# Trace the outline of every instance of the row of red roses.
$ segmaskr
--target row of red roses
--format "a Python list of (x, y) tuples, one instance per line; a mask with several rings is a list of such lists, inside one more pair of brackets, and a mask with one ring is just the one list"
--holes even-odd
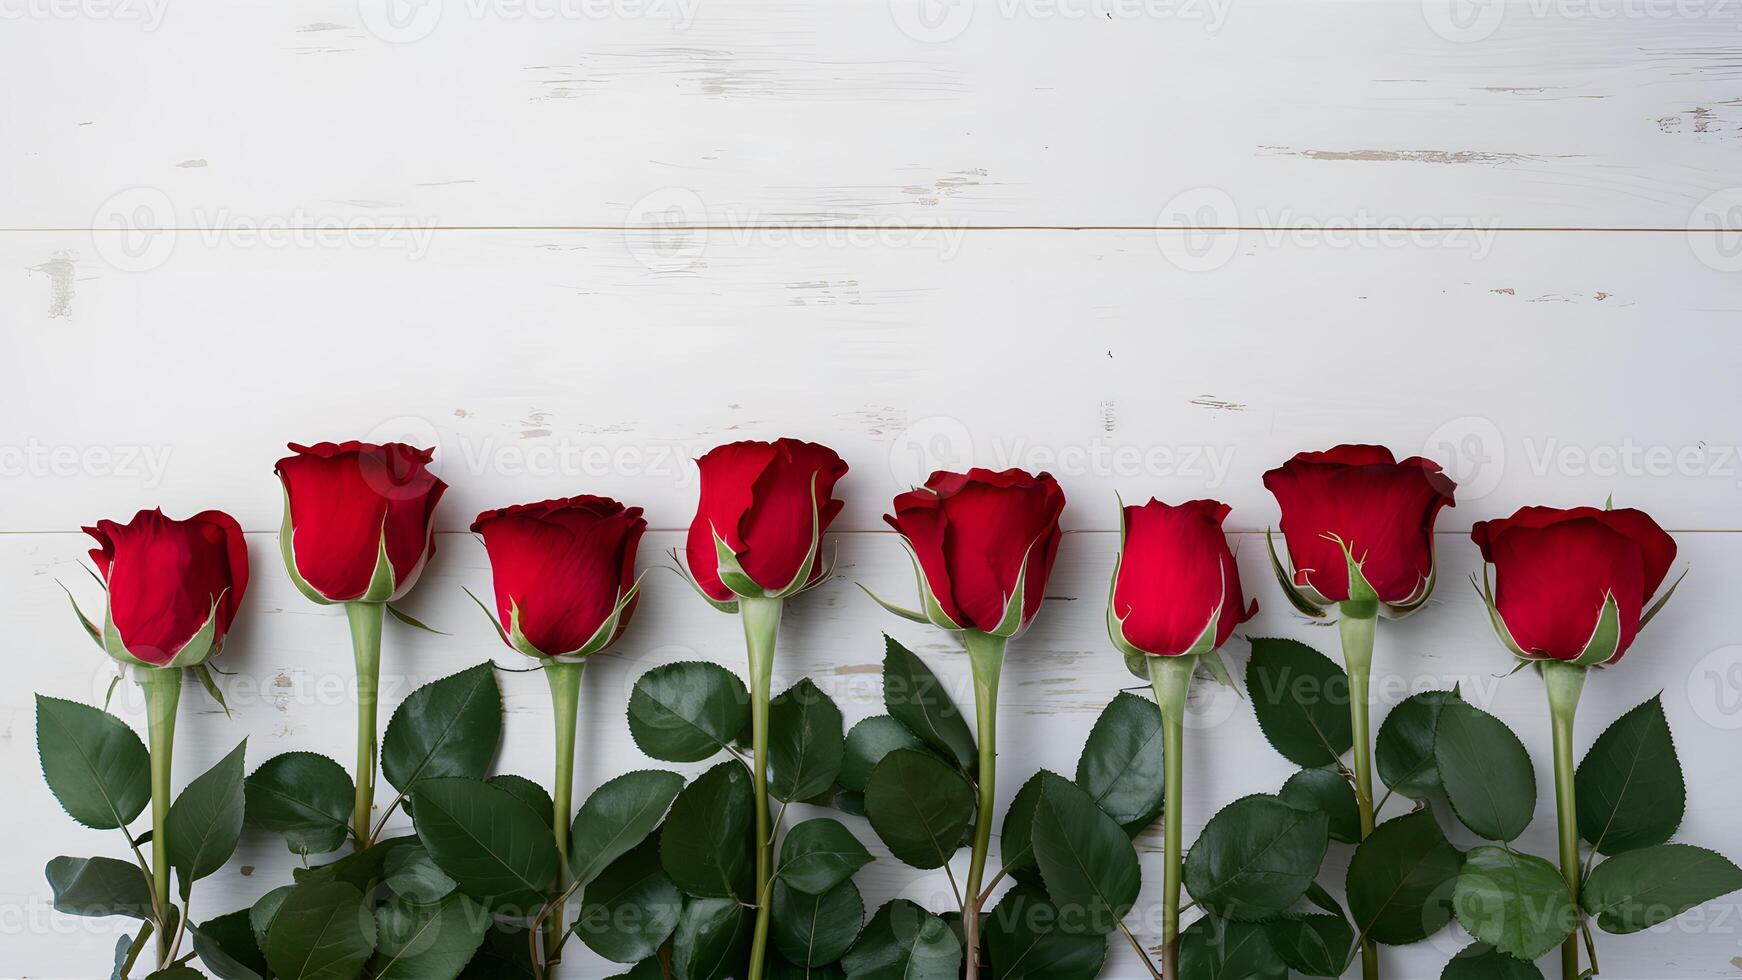
[[(1433, 524), (1440, 509), (1453, 503), (1453, 484), (1433, 462), (1416, 457), (1399, 462), (1382, 446), (1341, 446), (1323, 453), (1301, 453), (1263, 478), (1279, 502), (1292, 574), (1274, 564), (1289, 600), (1311, 616), (1337, 605), (1351, 681), (1357, 791), (1365, 833), (1373, 820), (1365, 693), (1376, 615), (1404, 616), (1422, 607), (1435, 585)], [(979, 895), (992, 822), (994, 721), (1004, 645), (1036, 616), (1057, 553), (1064, 494), (1051, 475), (976, 470), (934, 473), (925, 486), (897, 496), (887, 522), (900, 533), (916, 564), (921, 609), (885, 608), (962, 634), (974, 672), (982, 755), (981, 806), (965, 895)], [(374, 766), (374, 703), (383, 605), (406, 593), (433, 552), (432, 513), (447, 486), (428, 469), (430, 450), (352, 442), (298, 447), (277, 465), (287, 504), (279, 545), (298, 590), (319, 603), (344, 603), (351, 617), (360, 683), (356, 827), (360, 844), (368, 842)], [(717, 608), (743, 614), (750, 657), (761, 888), (769, 882), (765, 712), (781, 603), (827, 578), (821, 538), (843, 506), (833, 493), (848, 465), (825, 446), (784, 439), (723, 445), (700, 459), (701, 499), (685, 545), (691, 582)], [(1477, 523), (1471, 534), (1499, 578), (1488, 604), (1501, 641), (1518, 657), (1574, 667), (1547, 671), (1553, 708), (1569, 725), (1586, 666), (1614, 663), (1628, 649), (1675, 555), (1674, 542), (1638, 510), (1526, 508), (1507, 519)], [(486, 511), (471, 525), (487, 546), (494, 578), (497, 628), (507, 645), (545, 662), (558, 714), (557, 828), (566, 830), (580, 664), (619, 638), (636, 608), (635, 556), (646, 523), (640, 510), (603, 497), (579, 496)], [(1251, 614), (1222, 524), (1230, 508), (1211, 499), (1169, 504), (1122, 507), (1122, 541), (1107, 612), (1111, 639), (1155, 684), (1168, 750), (1164, 904), (1169, 948), (1178, 937), (1178, 748), (1186, 689), (1196, 662), (1205, 662)], [(88, 530), (102, 546), (92, 552), (110, 592), (101, 638), (110, 655), (146, 668), (195, 666), (219, 650), (247, 588), (247, 558), (238, 523), (216, 510), (180, 522), (150, 510), (124, 526), (107, 520)], [(977, 907), (963, 909), (973, 978)], [(766, 915), (759, 917), (756, 951), (765, 943)], [(1576, 887), (1576, 837), (1569, 881)], [(1377, 975), (1369, 947), (1365, 972)]]

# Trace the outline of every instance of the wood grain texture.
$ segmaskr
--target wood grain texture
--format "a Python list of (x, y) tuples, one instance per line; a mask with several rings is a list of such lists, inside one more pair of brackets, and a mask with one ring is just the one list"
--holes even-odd
[[(247, 735), (249, 768), (284, 750), (351, 756), (353, 701), (343, 616), (298, 597), (277, 566), (275, 461), (287, 440), (400, 438), (431, 446), (452, 489), (438, 515), (440, 549), (408, 609), (451, 637), (389, 626), (383, 694), (388, 709), (419, 684), (489, 658), (519, 668), (460, 590), (489, 588), (482, 546), (461, 531), (480, 509), (582, 491), (647, 507), (646, 566), (676, 543), (695, 506), (694, 457), (725, 440), (794, 435), (829, 443), (848, 460), (839, 580), (795, 602), (786, 619), (776, 687), (810, 675), (854, 720), (878, 712), (882, 630), (910, 644), (970, 702), (966, 664), (945, 635), (888, 618), (851, 581), (904, 600), (912, 574), (880, 517), (892, 496), (938, 467), (1019, 465), (1057, 473), (1069, 497), (1066, 540), (1043, 615), (1011, 651), (1001, 716), (1002, 804), (1037, 766), (1069, 773), (1096, 713), (1131, 679), (1106, 643), (1101, 609), (1115, 546), (1113, 496), (1227, 499), (1248, 589), (1264, 606), (1248, 635), (1291, 635), (1334, 654), (1334, 633), (1294, 616), (1271, 583), (1256, 533), (1278, 517), (1259, 475), (1296, 451), (1361, 440), (1441, 459), (1459, 480), (1459, 506), (1441, 516), (1441, 592), (1419, 617), (1380, 628), (1375, 717), (1414, 690), (1455, 685), (1516, 728), (1536, 759), (1540, 800), (1523, 850), (1554, 852), (1547, 718), (1538, 679), (1509, 668), (1466, 581), (1476, 562), (1468, 525), (1532, 503), (1641, 505), (1676, 530), (1691, 577), (1623, 664), (1589, 683), (1577, 747), (1661, 689), (1690, 783), (1683, 839), (1736, 853), (1742, 810), (1742, 645), (1730, 607), (1742, 564), (1742, 396), (1734, 377), (1742, 355), (1742, 8), (1725, 0), (1458, 3), (1447, 0), (483, 0), (129, 0), (115, 5), (0, 0), (0, 59), (14, 83), (0, 99), (0, 586), (15, 678), (0, 693), (0, 774), (18, 795), (0, 854), (0, 974), (87, 977), (108, 961), (116, 924), (53, 914), (41, 866), (55, 854), (119, 853), (120, 838), (62, 820), (37, 768), (31, 691), (100, 702), (114, 668), (81, 638), (57, 581), (97, 608), (78, 525), (160, 504), (176, 516), (218, 505), (242, 519), (257, 572), (224, 666), (233, 720), (192, 685), (182, 711), (178, 787)], [(629, 739), (622, 709), (633, 679), (651, 666), (697, 656), (743, 670), (739, 628), (657, 571), (627, 638), (587, 670), (576, 795), (646, 762)], [(1279, 787), (1291, 768), (1264, 743), (1248, 704), (1199, 680), (1190, 715), (1185, 839), (1229, 800)], [(1597, 937), (1604, 976), (1627, 980), (1731, 977), (1742, 960), (1742, 907), (1731, 897), (1637, 937)], [(549, 779), (549, 703), (539, 677), (502, 672), (507, 726), (497, 769)], [(201, 884), (194, 919), (238, 908), (288, 877), (291, 855), (251, 833), (229, 868)], [(944, 909), (948, 881), (903, 867), (883, 858), (856, 876), (870, 905), (898, 895)], [(1385, 956), (1391, 978), (1431, 980), (1465, 938), (1455, 930)], [(1139, 839), (1149, 879), (1129, 924), (1146, 943), (1158, 939), (1159, 832)], [(1106, 977), (1140, 975), (1130, 950), (1116, 944)], [(136, 688), (121, 685), (117, 711), (143, 725)], [(1349, 849), (1336, 844), (1324, 880), (1338, 886)], [(570, 975), (615, 972), (587, 957)]]
[(1649, 508), (1670, 528), (1735, 529), (1742, 459), (1735, 367), (1742, 353), (1736, 278), (1697, 261), (1683, 236), (1516, 233), (1470, 248), (1445, 243), (1348, 245), (1244, 235), (1220, 268), (1186, 272), (1150, 233), (966, 233), (948, 254), (914, 243), (796, 245), (709, 235), (684, 247), (681, 268), (648, 269), (636, 240), (612, 233), (435, 233), (422, 254), (369, 246), (257, 248), (180, 236), (162, 265), (141, 273), (116, 270), (81, 235), (0, 235), (0, 266), (23, 271), (65, 261), (64, 293), (40, 270), (0, 279), (0, 308), (16, 353), (0, 401), (8, 426), (0, 472), (30, 502), (7, 515), (5, 530), (64, 530), (151, 504), (184, 514), (222, 503), (252, 531), (276, 530), (282, 502), (271, 471), (286, 442), (395, 437), (432, 447), (452, 489), (439, 522), (460, 530), (483, 508), (590, 491), (646, 506), (653, 527), (687, 527), (696, 499), (692, 459), (725, 440), (795, 435), (831, 444), (849, 461), (842, 529), (876, 530), (892, 496), (938, 467), (1021, 465), (1058, 474), (1071, 500), (1066, 527), (1112, 529), (1116, 490), (1128, 498), (1218, 496), (1234, 505), (1232, 527), (1263, 528), (1277, 519), (1259, 476), (1296, 451), (1364, 440), (1443, 460), (1462, 484), (1447, 530), (1533, 503), (1617, 502)]
[[(118, 835), (79, 829), (62, 819), (36, 768), (31, 692), (98, 701), (115, 670), (79, 633), (57, 580), (94, 611), (101, 597), (77, 566), (88, 544), (81, 534), (0, 535), (0, 584), (8, 597), (6, 633), (15, 639), (15, 678), (0, 695), (0, 770), (33, 828), (0, 856), (8, 912), (21, 910), (26, 927), (8, 939), (7, 971), (66, 976), (70, 963), (100, 962), (114, 933), (50, 913), (41, 867), (54, 854), (125, 853)], [(1731, 756), (1742, 721), (1742, 642), (1730, 615), (1729, 583), (1742, 573), (1742, 537), (1709, 533), (1680, 535), (1680, 565), (1693, 570), (1673, 602), (1621, 665), (1591, 680), (1580, 710), (1579, 752), (1625, 710), (1661, 690), (1689, 783), (1688, 815), (1678, 838), (1733, 851), (1742, 785)], [(197, 685), (186, 689), (178, 738), (178, 788), (247, 735), (249, 771), (282, 750), (312, 750), (347, 760), (352, 742), (351, 666), (342, 614), (303, 600), (283, 576), (271, 535), (250, 535), (253, 587), (221, 665), (234, 717), (229, 720)], [(1043, 612), (1009, 653), (1000, 713), (1000, 809), (1037, 767), (1071, 774), (1089, 724), (1119, 689), (1136, 685), (1105, 638), (1103, 601), (1117, 541), (1111, 532), (1067, 535)], [(1459, 685), (1468, 699), (1505, 719), (1533, 751), (1539, 788), (1536, 818), (1518, 846), (1535, 854), (1553, 854), (1554, 824), (1547, 711), (1540, 682), (1530, 671), (1502, 678), (1510, 666), (1466, 580), (1478, 557), (1467, 538), (1441, 537), (1442, 589), (1420, 616), (1381, 627), (1375, 667), (1376, 720), (1410, 692)], [(849, 723), (881, 711), (881, 631), (896, 636), (927, 660), (962, 706), (972, 698), (965, 657), (945, 634), (884, 615), (852, 583), (858, 580), (894, 600), (910, 599), (912, 573), (893, 534), (840, 534), (841, 578), (792, 603), (782, 631), (775, 689), (808, 675), (838, 702)], [(686, 659), (710, 659), (744, 674), (740, 632), (734, 620), (709, 608), (672, 575), (656, 571), (625, 640), (588, 667), (582, 693), (576, 799), (615, 774), (652, 765), (632, 744), (623, 712), (632, 680), (655, 665)], [(434, 636), (389, 623), (383, 670), (383, 719), (415, 686), (487, 659), (522, 669), (526, 659), (502, 646), (461, 590), (490, 588), (484, 550), (470, 535), (448, 534), (408, 602), (409, 612), (451, 635)], [(1243, 794), (1277, 790), (1293, 768), (1264, 743), (1249, 703), (1201, 678), (1194, 686), (1188, 723), (1185, 839), (1191, 842), (1214, 811)], [(1670, 929), (1597, 940), (1605, 972), (1627, 978), (1732, 976), (1739, 908), (1732, 896), (1696, 911)], [(536, 674), (499, 673), (507, 715), (497, 769), (549, 782), (549, 692)], [(200, 885), (195, 919), (242, 906), (287, 876), (294, 859), (277, 840), (249, 833), (232, 865)], [(1236, 548), (1244, 579), (1262, 607), (1241, 635), (1290, 635), (1336, 657), (1335, 632), (1291, 613), (1270, 579), (1260, 537), (1242, 534)], [(880, 859), (856, 876), (870, 906), (899, 894), (944, 909), (950, 889), (942, 874), (914, 872), (891, 859), (861, 818), (843, 817)], [(1139, 838), (1146, 886), (1129, 924), (1145, 942), (1157, 941), (1160, 833), (1156, 826)], [(1392, 977), (1432, 977), (1463, 941), (1454, 928), (1415, 948), (1386, 951)], [(144, 723), (137, 687), (125, 682), (116, 692), (116, 711), (138, 727)], [(1351, 848), (1334, 844), (1323, 878), (1336, 892)], [(651, 566), (681, 535), (649, 533), (641, 560)], [(1130, 977), (1137, 968), (1128, 950), (1115, 947), (1107, 977)], [(1239, 675), (1247, 649), (1238, 638), (1227, 649)], [(605, 975), (604, 963), (585, 958), (579, 976)], [(1477, 843), (1454, 826), (1461, 847)], [(706, 766), (672, 766), (692, 776)], [(1407, 812), (1395, 799), (1384, 813)]]
[[(962, 0), (849, 0), (821, 5), (785, 0), (302, 0), (294, 4), (129, 0), (134, 17), (16, 19), (0, 37), (0, 55), (34, 91), (7, 101), (4, 227), (104, 227), (126, 220), (148, 188), (159, 220), (190, 227), (230, 221), (411, 220), (447, 225), (600, 225), (614, 228), (669, 217), (718, 225), (769, 222), (1080, 225), (1474, 222), (1513, 225), (1686, 227), (1712, 194), (1737, 186), (1742, 12), (1726, 1), (1454, 4), (1449, 0)], [(1225, 193), (1207, 213), (1190, 192)]]

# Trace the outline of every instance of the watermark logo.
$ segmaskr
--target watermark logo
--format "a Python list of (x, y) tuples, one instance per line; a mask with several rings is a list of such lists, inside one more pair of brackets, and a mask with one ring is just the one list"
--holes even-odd
[(1157, 242), (1168, 261), (1186, 272), (1212, 271), (1226, 265), (1234, 256), (1239, 246), (1239, 233), (1233, 228), (1239, 224), (1239, 209), (1230, 194), (1217, 187), (1196, 187), (1176, 195), (1164, 205), (1157, 218)]
[(1422, 15), (1431, 31), (1442, 39), (1455, 43), (1472, 43), (1485, 40), (1498, 31), (1504, 19), (1506, 0), (1421, 0)]
[(972, 465), (974, 454), (974, 440), (966, 425), (956, 418), (947, 416), (933, 416), (919, 420), (898, 434), (891, 446), (889, 458), (891, 473), (897, 487), (921, 487), (931, 473), (938, 470), (964, 471)]
[(1719, 191), (1703, 199), (1694, 209), (1689, 218), (1687, 236), (1691, 250), (1701, 263), (1719, 272), (1742, 272), (1742, 186)]
[(696, 267), (702, 262), (707, 244), (708, 209), (701, 196), (689, 187), (663, 187), (642, 197), (631, 208), (625, 220), (624, 231), (625, 244), (633, 257), (647, 269), (658, 272), (682, 271)]
[(1234, 457), (1234, 446), (1137, 444), (1097, 438), (1083, 442), (1057, 444), (999, 435), (979, 437), (961, 420), (947, 415), (918, 419), (896, 436), (891, 445), (889, 464), (898, 486), (919, 486), (933, 470), (964, 471), (975, 463), (996, 470), (1019, 468), (1033, 472), (1047, 471), (1060, 478), (1092, 476), (1113, 479), (1190, 478), (1212, 488), (1224, 485)]
[(123, 272), (144, 272), (159, 267), (169, 260), (175, 246), (176, 210), (167, 193), (156, 187), (137, 186), (117, 192), (102, 203), (93, 217), (92, 236), (94, 250), (110, 267)]
[(1694, 665), (1687, 679), (1686, 694), (1691, 707), (1700, 719), (1714, 728), (1727, 731), (1742, 729), (1742, 643), (1723, 647), (1709, 653)]
[(443, 0), (357, 0), (358, 15), (366, 30), (379, 39), (394, 44), (413, 43), (427, 38), (439, 27), (443, 14)]
[(1470, 251), (1477, 261), (1486, 258), (1501, 227), (1498, 219), (1469, 217), (1409, 217), (1373, 214), (1363, 210), (1344, 216), (1298, 215), (1288, 208), (1273, 212), (1262, 207), (1245, 215), (1232, 196), (1219, 187), (1201, 186), (1181, 192), (1168, 201), (1158, 214), (1155, 228), (1156, 242), (1169, 262), (1187, 272), (1209, 272), (1223, 267), (1235, 258), (1243, 245), (1254, 244), (1273, 249), (1286, 246), (1337, 249), (1461, 249)]
[(1501, 431), (1492, 420), (1479, 416), (1465, 416), (1445, 423), (1430, 434), (1424, 444), (1422, 455), (1439, 463), (1446, 474), (1456, 485), (1457, 498), (1461, 503), (1485, 497), (1497, 489), (1505, 473), (1505, 444)]
[(890, 10), (893, 21), (902, 33), (919, 42), (931, 44), (944, 43), (958, 38), (967, 30), (974, 16), (974, 0), (890, 0)]
[(655, 272), (686, 272), (700, 267), (710, 243), (720, 240), (733, 247), (821, 249), (920, 249), (936, 252), (944, 260), (953, 259), (967, 235), (963, 222), (936, 222), (916, 225), (905, 221), (873, 217), (852, 217), (827, 223), (765, 215), (753, 209), (712, 208), (691, 187), (663, 187), (644, 196), (630, 207), (622, 229), (626, 250), (644, 267)]
[(138, 23), (144, 32), (156, 31), (162, 24), (169, 0), (0, 0), (0, 22), (33, 20), (38, 21), (104, 21), (122, 23)]

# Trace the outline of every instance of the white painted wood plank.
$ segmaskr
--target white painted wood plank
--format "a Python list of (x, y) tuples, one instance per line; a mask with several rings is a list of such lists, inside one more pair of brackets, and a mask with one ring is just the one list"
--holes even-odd
[(1316, 0), (841, 0), (822, 5), (783, 0), (314, 0), (296, 3), (136, 0), (108, 4), (15, 0), (0, 38), (0, 57), (27, 86), (5, 101), (2, 227), (106, 227), (138, 221), (197, 227), (363, 220), (450, 225), (608, 225), (666, 219), (722, 225), (771, 222), (1101, 225), (1404, 223), (1673, 227), (1731, 221), (1742, 127), (1742, 10), (1723, 0), (1679, 4)]
[(1259, 476), (1296, 451), (1364, 440), (1442, 459), (1464, 483), (1446, 530), (1532, 503), (1619, 502), (1648, 508), (1671, 528), (1738, 529), (1742, 395), (1733, 378), (1742, 350), (1735, 277), (1700, 263), (1682, 236), (1511, 233), (1469, 241), (1434, 235), (1411, 246), (1238, 236), (1212, 270), (1199, 272), (1175, 233), (987, 233), (876, 245), (739, 240), (719, 231), (648, 252), (645, 239), (608, 233), (454, 232), (415, 245), (246, 247), (179, 236), (160, 267), (121, 272), (79, 233), (0, 236), (0, 314), (11, 344), (0, 394), (0, 479), (9, 494), (0, 530), (64, 530), (159, 503), (178, 514), (221, 505), (257, 532), (277, 529), (282, 498), (270, 472), (286, 441), (398, 437), (433, 446), (452, 491), (438, 514), (443, 529), (463, 529), (481, 509), (586, 490), (644, 505), (655, 527), (686, 527), (697, 496), (691, 459), (724, 440), (791, 434), (832, 444), (849, 462), (842, 529), (876, 529), (891, 497), (937, 466), (1022, 465), (1058, 473), (1070, 499), (1067, 527), (1113, 528), (1113, 498), (1220, 496), (1234, 505), (1233, 527), (1264, 528), (1277, 517)]
[[(120, 840), (61, 819), (36, 767), (31, 693), (100, 700), (112, 668), (79, 634), (57, 580), (95, 609), (96, 589), (77, 567), (88, 542), (77, 534), (0, 535), (0, 573), (14, 658), (12, 680), (0, 694), (0, 771), (28, 828), (0, 852), (0, 903), (7, 915), (6, 972), (15, 975), (90, 975), (104, 962), (115, 933), (51, 912), (40, 868), (54, 854), (115, 853)], [(1661, 689), (1689, 783), (1688, 814), (1678, 839), (1719, 848), (1738, 860), (1735, 826), (1742, 817), (1742, 779), (1732, 759), (1742, 715), (1731, 583), (1742, 573), (1742, 536), (1704, 533), (1678, 535), (1689, 579), (1621, 666), (1590, 681), (1581, 708), (1577, 746), (1581, 754), (1609, 721)], [(178, 744), (178, 787), (247, 735), (250, 768), (278, 752), (311, 749), (348, 762), (352, 748), (351, 666), (342, 616), (298, 597), (282, 574), (270, 535), (249, 538), (256, 576), (223, 665), (235, 717), (228, 720), (196, 685), (185, 690)], [(1012, 646), (1002, 692), (1000, 810), (1031, 771), (1043, 766), (1070, 774), (1090, 724), (1118, 689), (1135, 684), (1105, 640), (1102, 602), (1117, 540), (1110, 532), (1067, 536), (1047, 602), (1035, 626)], [(1465, 580), (1478, 558), (1467, 538), (1445, 536), (1441, 546), (1443, 589), (1419, 617), (1382, 627), (1375, 667), (1376, 719), (1410, 692), (1460, 684), (1466, 696), (1515, 727), (1537, 762), (1537, 819), (1519, 845), (1532, 853), (1552, 855), (1555, 844), (1547, 714), (1539, 680), (1528, 672), (1500, 679), (1509, 666)], [(972, 703), (966, 663), (944, 634), (889, 618), (862, 596), (853, 580), (900, 599), (913, 587), (905, 557), (892, 534), (841, 535), (842, 578), (791, 604), (777, 664), (777, 689), (807, 674), (839, 702), (849, 722), (882, 711), (878, 669), (885, 630), (914, 647), (948, 683), (959, 704)], [(692, 657), (714, 660), (742, 673), (741, 636), (731, 619), (708, 608), (672, 576), (655, 573), (638, 616), (622, 643), (589, 667), (582, 697), (577, 796), (620, 772), (648, 765), (628, 737), (622, 709), (634, 678), (655, 665)], [(460, 587), (489, 588), (483, 549), (468, 535), (443, 535), (437, 555), (409, 601), (412, 613), (453, 636), (434, 636), (390, 625), (384, 661), (383, 720), (413, 686), (488, 658), (518, 668), (526, 661), (500, 645)], [(1248, 703), (1201, 680), (1195, 688), (1187, 744), (1186, 840), (1193, 840), (1214, 810), (1247, 793), (1275, 791), (1292, 768), (1265, 745)], [(1733, 896), (1642, 936), (1597, 938), (1606, 975), (1635, 979), (1733, 976), (1739, 907)], [(549, 694), (536, 675), (501, 673), (508, 717), (497, 769), (549, 782)], [(195, 919), (240, 907), (287, 877), (293, 859), (274, 841), (250, 833), (233, 864), (198, 888)], [(1288, 635), (1335, 655), (1335, 632), (1292, 615), (1269, 579), (1260, 539), (1246, 534), (1237, 545), (1244, 579), (1263, 607), (1246, 635)], [(948, 883), (893, 862), (862, 820), (846, 820), (881, 858), (857, 877), (871, 907), (899, 893), (941, 910), (948, 905)], [(1450, 930), (1420, 946), (1385, 953), (1390, 977), (1432, 978), (1462, 942)], [(1139, 838), (1147, 883), (1130, 923), (1146, 943), (1158, 939), (1159, 831)], [(143, 716), (135, 688), (122, 685), (116, 709), (138, 726)], [(646, 565), (680, 539), (674, 533), (653, 533), (641, 551)], [(1133, 977), (1136, 966), (1127, 950), (1116, 946), (1107, 977)], [(1350, 848), (1334, 844), (1325, 879), (1336, 890)], [(603, 963), (585, 958), (579, 975), (605, 975)], [(1234, 640), (1229, 651), (1243, 664), (1245, 645)]]

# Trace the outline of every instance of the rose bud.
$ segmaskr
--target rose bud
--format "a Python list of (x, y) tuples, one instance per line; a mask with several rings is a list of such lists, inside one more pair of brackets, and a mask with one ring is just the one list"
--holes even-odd
[(101, 544), (89, 552), (107, 586), (107, 608), (99, 639), (107, 652), (118, 661), (155, 667), (188, 667), (198, 665), (219, 652), (248, 584), (248, 557), (242, 532), (236, 520), (221, 511), (204, 511), (185, 521), (168, 518), (159, 510), (141, 511), (127, 525), (105, 520), (83, 529)]
[(1323, 607), (1344, 602), (1379, 602), (1394, 618), (1409, 614), (1426, 602), (1435, 583), (1433, 526), (1440, 508), (1453, 505), (1454, 484), (1433, 461), (1417, 456), (1398, 462), (1385, 446), (1341, 445), (1327, 451), (1300, 453), (1262, 478), (1281, 506), (1281, 526), (1294, 572), (1287, 576), (1271, 545), (1273, 565), (1288, 597), (1304, 613), (1321, 617)]
[(1115, 647), (1125, 653), (1170, 657), (1208, 653), (1224, 645), (1236, 626), (1256, 613), (1257, 602), (1245, 603), (1235, 558), (1221, 526), (1230, 506), (1213, 500), (1194, 500), (1174, 506), (1151, 499), (1147, 505), (1122, 507), (1122, 541), (1108, 608), (1108, 628)]
[(434, 549), (431, 514), (448, 485), (427, 470), (434, 453), (397, 443), (378, 445), (356, 442), (288, 446), (295, 454), (279, 460), (276, 469), (285, 493), (285, 512), (278, 539), (289, 574), (301, 593), (318, 602), (391, 602), (408, 592)]
[(1027, 626), (1039, 608), (1061, 537), (1058, 521), (1066, 500), (1056, 480), (1046, 472), (1034, 477), (1019, 468), (997, 472), (976, 468), (963, 475), (939, 470), (931, 475), (925, 487), (898, 495), (894, 500), (895, 515), (885, 515), (885, 521), (904, 537), (918, 565), (926, 620), (947, 630), (974, 630), (1001, 637), (1014, 636)]
[(1503, 643), (1520, 659), (1566, 661), (1583, 667), (1618, 662), (1640, 630), (1670, 596), (1667, 592), (1648, 613), (1644, 605), (1663, 583), (1677, 552), (1673, 539), (1644, 512), (1634, 509), (1524, 507), (1509, 518), (1479, 522), (1470, 531), (1486, 562), (1494, 565), (1494, 590), (1482, 589), (1496, 631)]
[(607, 647), (623, 633), (633, 613), (637, 592), (633, 571), (638, 543), (647, 525), (640, 507), (627, 507), (609, 498), (585, 495), (482, 512), (470, 528), (482, 537), (489, 556), (494, 581), (499, 633), (508, 645), (530, 656), (547, 659), (578, 660)]
[(849, 467), (831, 448), (783, 437), (773, 442), (743, 441), (719, 446), (700, 458), (700, 501), (686, 541), (686, 558), (696, 587), (718, 607), (732, 609), (737, 596), (785, 598), (816, 584), (824, 574), (820, 539), (844, 504), (831, 497), (836, 484)]

